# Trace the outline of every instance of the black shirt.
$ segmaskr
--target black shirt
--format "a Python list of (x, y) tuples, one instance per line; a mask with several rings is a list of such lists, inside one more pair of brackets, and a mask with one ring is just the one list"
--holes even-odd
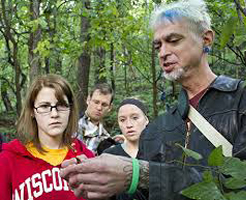
[[(148, 191), (146, 190), (138, 190), (133, 194), (132, 195), (125, 193), (125, 192), (112, 197), (111, 198), (110, 200), (147, 200), (148, 198)], [(122, 156), (129, 157), (129, 158), (131, 157), (130, 155), (126, 153), (121, 144), (119, 144), (104, 150), (104, 153), (108, 153), (110, 154)]]

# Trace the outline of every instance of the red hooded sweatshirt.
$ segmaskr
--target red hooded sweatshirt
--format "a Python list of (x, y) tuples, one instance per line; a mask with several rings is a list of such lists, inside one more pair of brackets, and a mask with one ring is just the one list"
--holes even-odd
[[(30, 154), (22, 143), (18, 140), (14, 140), (9, 143), (3, 145), (3, 150), (0, 154), (0, 200), (35, 200), (33, 199), (42, 200), (77, 200), (82, 198), (76, 198), (72, 191), (70, 190), (66, 181), (59, 176), (61, 165), (53, 166), (43, 160), (36, 158)], [(65, 159), (69, 159), (78, 155), (84, 154), (88, 157), (94, 157), (94, 154), (89, 150), (79, 140), (75, 140), (74, 150), (69, 150), (65, 158)]]

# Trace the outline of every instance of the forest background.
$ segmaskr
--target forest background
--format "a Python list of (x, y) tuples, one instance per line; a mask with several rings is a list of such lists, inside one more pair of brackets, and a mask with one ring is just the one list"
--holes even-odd
[[(133, 96), (143, 99), (149, 108), (149, 114), (151, 119), (165, 111), (167, 107), (172, 105), (176, 102), (179, 91), (179, 86), (162, 78), (157, 56), (152, 44), (152, 34), (148, 27), (151, 13), (159, 4), (172, 1), (149, 0), (15, 0), (0, 0), (0, 85), (1, 89), (0, 96), (0, 133), (4, 133), (8, 139), (15, 138), (15, 122), (21, 110), (21, 105), (27, 90), (34, 77), (40, 74), (54, 73), (62, 75), (71, 83), (79, 102), (81, 112), (86, 108), (85, 100), (89, 90), (95, 83), (104, 82), (111, 84), (116, 93), (114, 108), (126, 97)], [(223, 74), (238, 78), (245, 79), (246, 71), (246, 0), (206, 0), (211, 15), (213, 27), (216, 34), (215, 42), (209, 57), (210, 66), (217, 75)], [(119, 133), (116, 117), (116, 109), (108, 116), (105, 122), (112, 135)]]

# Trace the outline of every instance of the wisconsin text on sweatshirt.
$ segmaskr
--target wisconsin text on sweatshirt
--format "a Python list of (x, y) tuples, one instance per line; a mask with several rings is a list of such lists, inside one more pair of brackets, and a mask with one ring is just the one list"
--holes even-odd
[[(3, 200), (77, 200), (83, 198), (77, 198), (70, 189), (67, 182), (59, 176), (61, 165), (54, 166), (41, 159), (35, 157), (27, 151), (24, 145), (23, 146), (19, 140), (15, 140), (3, 146), (3, 150), (0, 154), (0, 199)], [(94, 157), (94, 154), (89, 150), (79, 140), (75, 140), (73, 145), (74, 149), (69, 149), (65, 159), (69, 159), (78, 155), (84, 154), (88, 157)]]
[[(39, 197), (45, 193), (49, 193), (55, 191), (69, 191), (69, 188), (67, 182), (59, 176), (60, 169), (56, 167), (54, 167), (54, 168), (46, 170), (41, 173), (37, 173), (28, 178), (23, 182), (19, 185), (19, 188), (16, 188), (13, 194), (13, 195), (12, 199), (17, 200), (23, 200), (25, 199), (32, 200)], [(24, 197), (24, 193), (25, 189), (27, 192), (28, 197)]]

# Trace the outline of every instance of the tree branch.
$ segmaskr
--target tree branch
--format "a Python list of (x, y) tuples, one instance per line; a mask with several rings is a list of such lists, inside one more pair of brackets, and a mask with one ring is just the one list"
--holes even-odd
[(245, 17), (246, 15), (246, 9), (242, 8), (242, 7), (238, 1), (236, 0), (234, 0), (235, 3), (237, 7), (244, 15)]

